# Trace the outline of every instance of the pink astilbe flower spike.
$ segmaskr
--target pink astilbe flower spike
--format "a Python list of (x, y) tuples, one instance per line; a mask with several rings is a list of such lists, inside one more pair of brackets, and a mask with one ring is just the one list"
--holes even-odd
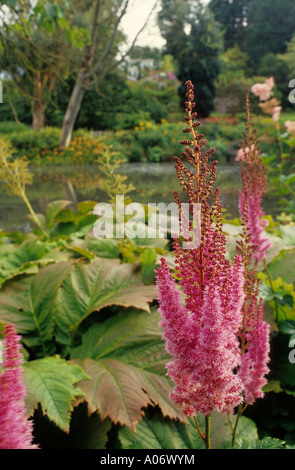
[[(263, 260), (267, 251), (268, 251), (271, 246), (271, 241), (265, 234), (265, 228), (268, 224), (267, 220), (263, 218), (265, 214), (261, 207), (262, 195), (261, 191), (258, 185), (256, 186), (245, 185), (244, 191), (239, 191), (239, 207), (240, 213), (247, 212), (247, 225), (251, 238), (251, 242), (256, 248), (253, 256), (259, 261)], [(245, 193), (247, 193), (247, 206), (245, 206)]]
[(258, 141), (251, 119), (249, 96), (247, 91), (246, 98), (247, 124), (246, 123), (247, 133), (244, 134), (245, 145), (252, 150), (246, 154), (245, 160), (240, 162), (243, 189), (240, 193), (240, 211), (243, 229), (241, 239), (237, 244), (237, 252), (241, 255), (245, 269), (245, 282), (244, 286), (245, 296), (243, 311), (243, 327), (240, 334), (241, 350), (241, 363), (238, 374), (244, 385), (245, 402), (252, 405), (256, 399), (263, 397), (262, 387), (267, 383), (268, 365), (270, 348), (269, 341), (270, 327), (263, 319), (263, 303), (259, 295), (259, 280), (257, 276), (257, 263), (263, 260), (270, 245), (268, 238), (263, 236), (263, 213), (261, 207), (262, 196), (264, 192), (266, 177), (266, 173), (262, 163)]
[(176, 287), (166, 261), (162, 259), (157, 275), (161, 321), (166, 342), (166, 349), (175, 359), (167, 365), (169, 377), (175, 382), (175, 387), (171, 395), (172, 400), (182, 406), (185, 414), (194, 415), (201, 412), (205, 415), (209, 415), (215, 410), (222, 412), (232, 411), (241, 401), (242, 380), (232, 371), (240, 365), (238, 334), (242, 320), (242, 307), (244, 298), (243, 289), (243, 268), (238, 257), (232, 270), (230, 282), (231, 288), (225, 297), (221, 291), (216, 290), (217, 286), (213, 283), (204, 289), (203, 301), (199, 320), (186, 309), (182, 303), (179, 291)]
[[(231, 412), (242, 400), (243, 385), (236, 372), (240, 362), (238, 335), (242, 325), (242, 307), (244, 303), (244, 282), (242, 258), (237, 255), (232, 263), (226, 256), (226, 238), (223, 233), (222, 214), (219, 187), (213, 192), (217, 161), (207, 163), (214, 149), (202, 153), (201, 148), (207, 141), (195, 130), (199, 123), (195, 121), (196, 113), (191, 112), (195, 106), (192, 82), (187, 81), (186, 121), (188, 126), (183, 132), (191, 134), (191, 138), (182, 141), (186, 151), (181, 154), (192, 167), (194, 171), (189, 170), (179, 157), (175, 157), (177, 175), (181, 185), (186, 193), (192, 217), (194, 204), (201, 204), (201, 226), (200, 243), (198, 247), (184, 248), (180, 239), (175, 239), (173, 243), (176, 267), (174, 280), (164, 259), (157, 271), (157, 286), (162, 328), (167, 350), (172, 355), (172, 360), (167, 366), (168, 374), (175, 384), (171, 397), (176, 403), (182, 406), (184, 413), (191, 416), (200, 412), (209, 417), (214, 410), (221, 412)], [(181, 212), (180, 196), (175, 191), (174, 198)], [(182, 297), (178, 288), (182, 290)]]
[(270, 326), (267, 322), (263, 321), (263, 304), (261, 298), (258, 307), (258, 312), (251, 326), (251, 330), (247, 333), (246, 338), (248, 343), (246, 352), (242, 356), (240, 369), (238, 375), (243, 382), (245, 387), (245, 402), (252, 405), (257, 398), (263, 398), (264, 394), (262, 390), (267, 381), (265, 377), (269, 371), (267, 364), (269, 360), (270, 346), (269, 342)]
[[(265, 191), (266, 183), (266, 170), (262, 161), (260, 147), (255, 132), (252, 128), (250, 113), (247, 118), (247, 125), (248, 133), (244, 135), (245, 142), (243, 147), (244, 159), (240, 158), (241, 177), (242, 183), (242, 189), (239, 193), (239, 209), (241, 218), (246, 225), (250, 238), (251, 244), (255, 247), (254, 258), (258, 261), (262, 261), (265, 257), (266, 252), (271, 246), (271, 240), (266, 236), (265, 229), (269, 222), (264, 217), (264, 212), (262, 208), (262, 202)], [(250, 106), (248, 93), (247, 95), (247, 106)]]
[(3, 342), (4, 347), (3, 354), (3, 365), (4, 371), (0, 377), (0, 449), (35, 449), (39, 447), (31, 443), (33, 442), (32, 430), (32, 425), (31, 421), (27, 420), (25, 416), (25, 407), (24, 402), (26, 391), (22, 379), (22, 367), (23, 357), (20, 351), (21, 345), (19, 344), (20, 338), (16, 333), (13, 325), (6, 325), (4, 333), (5, 335)]

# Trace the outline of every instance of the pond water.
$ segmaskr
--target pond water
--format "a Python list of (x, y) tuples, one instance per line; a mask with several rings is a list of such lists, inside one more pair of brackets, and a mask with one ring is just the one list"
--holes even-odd
[[(92, 200), (99, 202), (108, 202), (108, 197), (100, 188), (101, 177), (97, 165), (85, 165), (81, 166), (66, 166), (34, 168), (34, 184), (27, 187), (27, 195), (36, 213), (43, 212), (47, 202), (56, 199), (68, 199), (63, 182), (67, 180), (71, 181), (77, 201)], [(173, 163), (128, 163), (121, 166), (120, 173), (128, 177), (127, 181), (137, 188), (129, 194), (133, 202), (146, 203), (157, 203), (161, 202), (168, 203), (173, 201), (173, 190), (178, 190), (181, 196), (182, 190), (178, 181)], [(240, 187), (240, 172), (239, 165), (218, 164), (216, 185), (221, 188), (221, 200), (223, 208), (226, 209), (228, 218), (239, 217), (238, 208), (238, 191)], [(27, 210), (25, 205), (18, 197), (5, 194), (2, 187), (0, 187), (0, 230), (15, 230), (30, 231), (30, 224), (27, 217)], [(274, 215), (280, 212), (271, 193), (267, 193), (264, 199), (264, 212)]]

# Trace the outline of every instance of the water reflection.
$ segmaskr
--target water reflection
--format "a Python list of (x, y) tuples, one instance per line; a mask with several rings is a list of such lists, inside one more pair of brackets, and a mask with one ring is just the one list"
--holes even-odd
[[(100, 188), (101, 177), (97, 165), (83, 165), (79, 166), (42, 167), (33, 169), (34, 173), (34, 184), (27, 188), (27, 193), (35, 212), (44, 212), (47, 202), (56, 199), (67, 199), (68, 195), (65, 191), (64, 182), (68, 180), (72, 183), (77, 201), (92, 200), (99, 202), (107, 202), (107, 196)], [(128, 176), (128, 182), (133, 184), (136, 188), (129, 196), (135, 202), (146, 203), (173, 202), (173, 190), (178, 190), (184, 201), (185, 197), (177, 178), (173, 163), (133, 163), (121, 165), (121, 173)], [(228, 218), (239, 217), (238, 208), (238, 191), (240, 187), (240, 171), (238, 165), (218, 164), (216, 185), (221, 187), (221, 202), (226, 211)], [(4, 194), (0, 187), (0, 228), (6, 230), (30, 230), (30, 225), (26, 216), (26, 207), (17, 197)], [(275, 202), (269, 193), (264, 199), (264, 208), (266, 212), (275, 215), (277, 211)]]

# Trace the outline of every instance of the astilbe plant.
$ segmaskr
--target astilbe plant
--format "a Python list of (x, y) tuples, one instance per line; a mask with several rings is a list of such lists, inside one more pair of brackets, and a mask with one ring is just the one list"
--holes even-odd
[(3, 342), (4, 347), (3, 354), (3, 366), (4, 370), (0, 376), (0, 449), (35, 449), (39, 447), (33, 443), (32, 422), (26, 419), (25, 412), (25, 403), (26, 389), (24, 385), (22, 376), (23, 370), (22, 368), (23, 356), (21, 352), (20, 336), (15, 331), (14, 325), (10, 324), (5, 326), (4, 333), (5, 336)]
[(239, 209), (242, 221), (247, 227), (247, 231), (250, 238), (250, 244), (254, 247), (252, 255), (258, 261), (264, 260), (267, 251), (271, 245), (269, 238), (265, 234), (265, 227), (269, 224), (267, 220), (263, 218), (264, 214), (262, 207), (262, 202), (265, 191), (266, 183), (266, 170), (263, 164), (261, 154), (261, 150), (255, 129), (253, 127), (250, 109), (249, 94), (247, 90), (246, 97), (246, 110), (247, 116), (246, 131), (244, 134), (244, 142), (242, 147), (238, 153), (236, 160), (240, 161), (242, 188), (239, 192)]
[[(243, 326), (240, 337), (241, 341), (241, 364), (238, 374), (244, 384), (244, 408), (249, 404), (253, 404), (256, 399), (263, 397), (263, 386), (267, 383), (266, 376), (269, 371), (268, 366), (270, 348), (269, 339), (270, 327), (268, 323), (263, 320), (263, 301), (259, 294), (258, 263), (262, 262), (266, 268), (265, 256), (267, 251), (272, 245), (264, 231), (267, 221), (263, 219), (262, 200), (266, 185), (266, 171), (262, 161), (260, 145), (252, 121), (248, 89), (246, 95), (246, 131), (244, 135), (243, 151), (244, 155), (240, 160), (242, 187), (239, 193), (240, 203), (239, 207), (243, 230), (241, 238), (237, 243), (237, 251), (242, 257), (245, 270), (244, 274), (245, 278), (244, 290), (246, 295), (243, 307)], [(240, 407), (238, 414), (242, 411)]]
[[(201, 226), (200, 243), (198, 247), (183, 248), (181, 241), (178, 237), (173, 242), (176, 265), (176, 276), (183, 291), (184, 299), (182, 304), (181, 295), (165, 260), (161, 259), (161, 265), (157, 272), (157, 285), (162, 327), (167, 349), (173, 358), (172, 362), (167, 365), (169, 375), (176, 384), (170, 398), (182, 406), (185, 415), (194, 417), (198, 426), (196, 415), (201, 412), (205, 417), (205, 434), (200, 433), (208, 448), (210, 447), (209, 430), (210, 416), (214, 410), (224, 413), (232, 412), (242, 401), (243, 383), (236, 371), (240, 364), (239, 340), (238, 334), (242, 327), (242, 308), (244, 301), (244, 269), (241, 256), (237, 255), (232, 262), (228, 259), (226, 249), (226, 238), (223, 233), (222, 212), (219, 187), (213, 190), (215, 181), (217, 161), (207, 162), (215, 149), (202, 152), (202, 148), (207, 142), (196, 129), (200, 123), (196, 119), (193, 85), (189, 80), (187, 86), (186, 116), (187, 126), (183, 131), (192, 137), (181, 142), (186, 147), (182, 155), (194, 170), (189, 169), (179, 157), (175, 157), (178, 178), (186, 194), (192, 216), (195, 204), (201, 204)], [(180, 196), (174, 191), (174, 198), (181, 211)]]
[[(226, 238), (223, 232), (222, 208), (219, 188), (214, 189), (217, 161), (208, 162), (215, 149), (202, 152), (202, 147), (208, 142), (196, 130), (200, 123), (195, 120), (198, 114), (194, 111), (194, 87), (189, 80), (187, 84), (186, 118), (187, 126), (184, 130), (191, 138), (181, 141), (186, 150), (181, 154), (192, 170), (179, 157), (175, 157), (177, 175), (187, 197), (191, 214), (189, 223), (190, 233), (194, 233), (195, 204), (201, 204), (201, 229), (199, 245), (184, 249), (183, 238), (175, 238), (173, 242), (176, 267), (174, 277), (165, 259), (161, 258), (161, 264), (157, 271), (157, 283), (159, 308), (166, 347), (173, 359), (167, 366), (168, 374), (174, 383), (171, 399), (182, 407), (184, 414), (194, 417), (199, 432), (207, 448), (210, 448), (210, 417), (213, 411), (230, 414), (238, 407), (235, 426), (232, 426), (234, 444), (238, 420), (247, 405), (253, 403), (257, 397), (263, 397), (262, 388), (266, 381), (269, 346), (269, 327), (263, 320), (263, 305), (259, 297), (259, 286), (257, 278), (257, 263), (268, 247), (257, 227), (257, 220), (261, 220), (261, 198), (265, 182), (265, 175), (258, 156), (257, 143), (252, 134), (245, 141), (243, 153), (248, 155), (254, 172), (247, 176), (248, 167), (242, 172), (243, 188), (240, 198), (241, 218), (244, 226), (243, 235), (237, 246), (237, 253), (232, 262), (227, 255)], [(205, 433), (200, 430), (197, 418), (198, 412), (205, 416)], [(181, 215), (182, 206), (178, 192), (173, 193)], [(183, 219), (180, 215), (180, 224)]]

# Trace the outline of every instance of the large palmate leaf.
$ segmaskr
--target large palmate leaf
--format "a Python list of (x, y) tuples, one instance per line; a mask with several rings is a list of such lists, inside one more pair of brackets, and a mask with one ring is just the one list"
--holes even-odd
[(149, 314), (143, 311), (129, 310), (118, 314), (103, 323), (94, 325), (83, 335), (83, 341), (81, 346), (72, 351), (73, 362), (80, 364), (88, 376), (92, 377), (91, 381), (84, 381), (78, 385), (84, 392), (91, 412), (98, 410), (102, 419), (109, 417), (115, 422), (135, 430), (137, 424), (144, 414), (143, 408), (150, 404), (159, 406), (164, 416), (186, 420), (180, 410), (170, 401), (169, 396), (172, 390), (172, 385), (166, 374), (165, 365), (172, 359), (165, 350), (161, 335), (158, 312), (154, 310)]
[[(127, 428), (122, 428), (119, 432), (119, 439), (124, 449), (201, 449), (205, 448), (204, 442), (199, 435), (194, 419), (190, 418), (188, 423), (182, 423), (178, 421), (173, 421), (167, 418), (163, 418), (158, 412), (150, 418), (146, 417), (137, 425), (136, 434)], [(212, 448), (226, 448), (231, 446), (232, 434), (227, 415), (220, 414), (216, 412), (211, 416), (211, 427), (210, 438)], [(255, 424), (249, 419), (242, 417), (239, 421), (239, 425), (237, 429), (237, 438), (252, 440), (258, 437)], [(203, 433), (205, 428), (204, 418), (201, 414), (198, 418), (199, 425)]]
[(60, 249), (57, 242), (42, 242), (31, 235), (29, 238), (19, 245), (12, 244), (6, 245), (0, 245), (0, 286), (6, 281), (19, 275), (26, 274), (33, 274), (39, 271), (39, 267), (56, 262), (65, 261), (69, 259), (69, 253)]
[(295, 448), (295, 446), (292, 446), (286, 445), (285, 441), (280, 440), (276, 438), (266, 437), (265, 437), (261, 440), (257, 439), (249, 440), (241, 439), (237, 439), (235, 446), (235, 449), (272, 449)]
[(274, 259), (270, 264), (268, 268), (272, 279), (277, 279), (275, 278), (281, 277), (288, 283), (295, 283), (295, 248), (288, 250), (282, 250)]
[(156, 295), (156, 290), (155, 286), (145, 286), (135, 274), (135, 270), (134, 266), (127, 264), (121, 264), (119, 260), (96, 259), (87, 264), (78, 264), (65, 281), (62, 286), (59, 292), (56, 307), (56, 326), (57, 324), (56, 337), (57, 341), (62, 344), (70, 344), (74, 335), (83, 321), (92, 313), (100, 310), (107, 306), (118, 305), (125, 307), (133, 307), (145, 310), (149, 312), (150, 308), (149, 303), (155, 299)]
[(73, 267), (74, 261), (69, 261), (50, 265), (43, 268), (35, 275), (22, 278), (5, 285), (0, 294), (0, 321), (4, 323), (13, 323), (18, 333), (23, 336), (23, 340), (27, 346), (34, 349), (36, 354), (40, 354), (44, 355), (53, 353), (52, 337), (54, 321), (53, 314), (55, 302), (58, 290), (63, 280), (69, 273)]
[[(32, 361), (25, 363), (24, 368), (24, 380), (30, 399), (30, 403), (41, 404), (43, 412), (47, 414), (49, 419), (53, 421), (58, 426), (65, 431), (69, 431), (70, 414), (73, 409), (72, 403), (76, 398), (81, 396), (84, 393), (74, 385), (80, 381), (87, 378), (86, 374), (78, 365), (70, 364), (60, 358), (55, 356)], [(33, 410), (29, 410), (32, 414)]]

